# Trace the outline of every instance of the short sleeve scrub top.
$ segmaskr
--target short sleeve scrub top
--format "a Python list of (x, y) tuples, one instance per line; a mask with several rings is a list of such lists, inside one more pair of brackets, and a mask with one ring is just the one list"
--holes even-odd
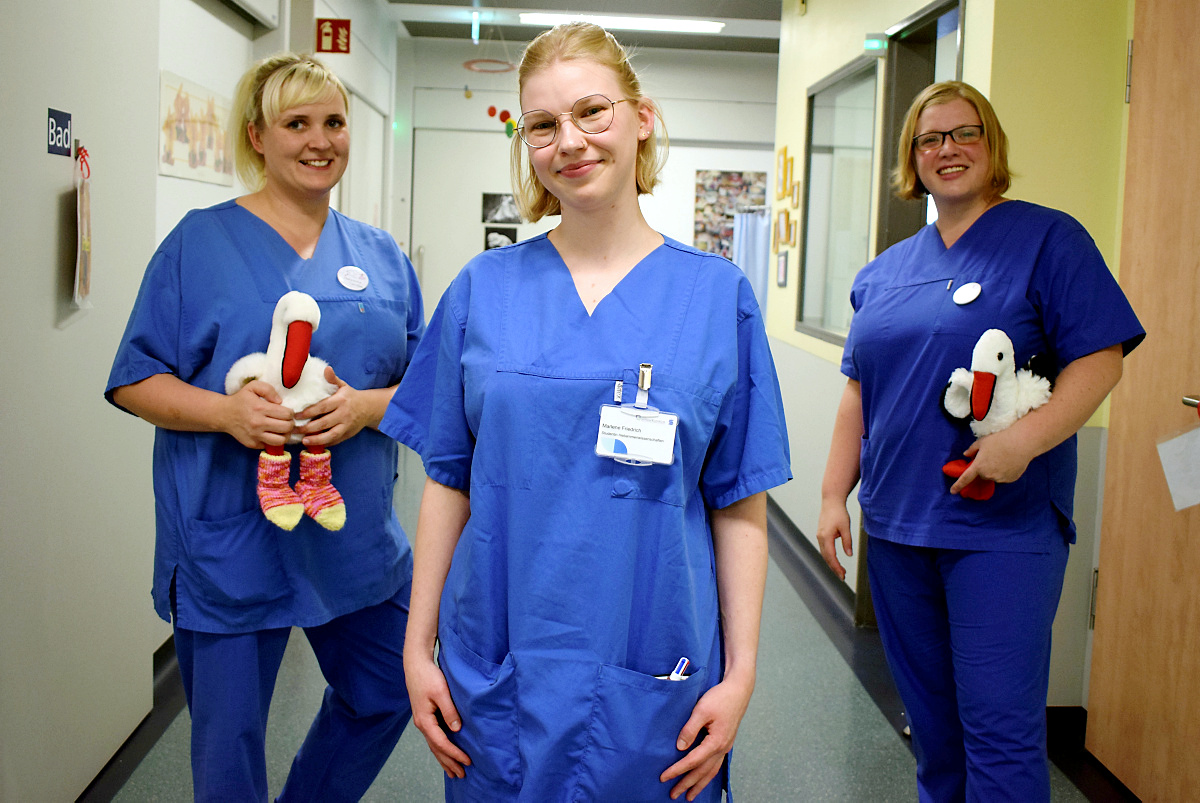
[[(723, 677), (710, 512), (789, 480), (790, 466), (781, 396), (758, 305), (744, 275), (727, 261), (668, 239), (633, 269), (589, 316), (555, 247), (544, 235), (475, 257), (448, 289), (380, 428), (418, 450), (433, 481), (469, 492), (471, 516), (458, 542), (443, 593), (439, 621), (439, 660), (464, 725), (452, 738), (473, 759), (464, 779), (446, 781), (449, 800), (667, 800), (670, 787), (657, 777), (682, 756), (674, 742), (700, 696)], [(648, 405), (679, 416), (672, 464), (629, 465), (595, 454), (602, 405), (637, 397), (639, 364), (653, 365)], [(663, 680), (683, 656), (692, 663), (685, 682)], [(723, 784), (714, 780), (701, 799), (717, 800)]]
[[(153, 477), (156, 502), (156, 538), (153, 598), (158, 615), (186, 629), (217, 633), (233, 633), (292, 626), (315, 626), (388, 599), (411, 583), (412, 553), (391, 504), (398, 455), (396, 441), (370, 428), (331, 449), (333, 480), (346, 502), (347, 520), (344, 529), (332, 534), (306, 518), (290, 533), (266, 521), (256, 497), (258, 451), (243, 446), (228, 434), (157, 430), (154, 436)], [(238, 357), (266, 350), (275, 304), (284, 293), (297, 289), (313, 296), (322, 311), (310, 352), (332, 364), (339, 377), (355, 388), (386, 387), (398, 383), (425, 325), (415, 271), (389, 234), (330, 211), (313, 257), (303, 260), (272, 227), (231, 200), (211, 208), (191, 211), (163, 241), (149, 265), (109, 377), (106, 393), (160, 373), (170, 373), (195, 386), (224, 394), (224, 375)], [(299, 463), (293, 459), (293, 485)]]
[[(859, 272), (852, 286), (851, 302), (855, 311), (843, 355), (842, 372), (861, 383), (864, 432), (861, 448), (860, 506), (868, 536), (913, 546), (1046, 553), (1052, 537), (1074, 540), (1073, 501), (1077, 459), (1075, 435), (1034, 460), (1016, 482), (996, 485), (995, 495), (984, 503), (948, 493), (951, 481), (940, 468), (961, 455), (975, 439), (967, 423), (953, 421), (943, 413), (941, 395), (954, 368), (970, 367), (974, 345), (986, 329), (1002, 329), (1012, 340), (1018, 367), (1037, 355), (1052, 376), (1078, 358), (1120, 343), (1127, 355), (1146, 334), (1089, 235), (1078, 222), (1064, 213), (1021, 201), (1005, 201), (988, 210), (947, 250), (934, 223), (883, 253)], [(955, 293), (970, 284), (975, 292)]]

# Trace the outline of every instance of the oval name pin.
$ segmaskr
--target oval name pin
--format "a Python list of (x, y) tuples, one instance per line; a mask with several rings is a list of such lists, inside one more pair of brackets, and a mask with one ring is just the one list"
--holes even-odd
[(970, 282), (959, 287), (953, 292), (952, 299), (957, 305), (965, 305), (970, 303), (977, 299), (981, 292), (981, 285), (976, 282)]
[(361, 269), (356, 266), (348, 265), (339, 269), (337, 273), (337, 278), (340, 284), (349, 290), (360, 291), (367, 287), (369, 283), (369, 279), (366, 273)]

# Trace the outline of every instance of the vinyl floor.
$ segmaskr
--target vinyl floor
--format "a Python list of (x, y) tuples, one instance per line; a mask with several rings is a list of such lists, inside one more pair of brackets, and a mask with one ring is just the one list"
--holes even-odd
[[(740, 730), (732, 764), (734, 798), (741, 803), (797, 803), (801, 801), (834, 801), (882, 803), (916, 800), (915, 762), (908, 744), (869, 693), (773, 558), (769, 571), (763, 617), (757, 688)], [(267, 735), (268, 775), (272, 795), (280, 790), (295, 752), (304, 737), (324, 691), (324, 680), (302, 633), (297, 630), (290, 641), (278, 679)], [(179, 714), (112, 799), (121, 803), (171, 803), (192, 800), (189, 761), (189, 720), (186, 709)], [(409, 727), (364, 801), (442, 801), (442, 774), (416, 728)], [(414, 532), (417, 503), (424, 479), (418, 460), (405, 450), (396, 500), (406, 531)], [(1088, 799), (1052, 765), (1053, 801), (1080, 801)]]

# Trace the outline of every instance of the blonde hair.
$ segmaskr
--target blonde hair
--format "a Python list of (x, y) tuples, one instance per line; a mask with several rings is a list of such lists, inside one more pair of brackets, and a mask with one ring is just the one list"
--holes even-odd
[(905, 117), (899, 137), (897, 167), (892, 174), (892, 184), (898, 197), (905, 200), (919, 199), (929, 193), (916, 172), (914, 140), (920, 115), (930, 106), (945, 104), (958, 99), (965, 100), (976, 110), (982, 124), (984, 140), (989, 154), (989, 180), (996, 198), (1009, 189), (1013, 175), (1008, 166), (1008, 142), (997, 116), (989, 101), (975, 87), (960, 81), (943, 81), (928, 86), (915, 98)]
[(266, 58), (253, 65), (239, 80), (233, 103), (233, 125), (235, 140), (235, 162), (237, 175), (244, 185), (252, 190), (261, 189), (265, 183), (265, 158), (254, 148), (247, 127), (252, 124), (261, 131), (273, 124), (283, 113), (294, 107), (327, 99), (335, 94), (340, 94), (348, 111), (349, 101), (347, 90), (338, 78), (321, 62), (312, 56), (283, 52)]
[[(595, 24), (584, 22), (573, 22), (559, 25), (539, 35), (525, 49), (519, 69), (519, 91), (523, 92), (527, 79), (536, 72), (559, 62), (577, 60), (588, 60), (612, 70), (625, 97), (654, 112), (657, 123), (647, 138), (638, 142), (635, 170), (637, 194), (651, 193), (658, 184), (667, 155), (668, 139), (660, 111), (656, 103), (642, 94), (640, 82), (629, 61), (629, 55), (611, 34)], [(523, 218), (529, 222), (535, 222), (548, 215), (561, 214), (560, 202), (542, 185), (533, 168), (528, 149), (518, 136), (513, 136), (510, 166), (515, 201)], [(661, 129), (661, 141), (657, 129)]]

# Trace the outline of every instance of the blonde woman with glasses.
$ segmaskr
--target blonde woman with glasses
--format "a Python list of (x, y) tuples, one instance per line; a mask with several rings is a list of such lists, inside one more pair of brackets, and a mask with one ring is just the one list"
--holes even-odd
[[(887, 659), (904, 703), (916, 751), (920, 801), (1045, 801), (1049, 799), (1045, 720), (1051, 631), (1075, 526), (1071, 520), (1076, 464), (1075, 434), (1121, 377), (1122, 359), (1145, 334), (1087, 232), (1067, 214), (1004, 196), (1010, 184), (1006, 136), (988, 100), (967, 83), (945, 81), (923, 89), (908, 110), (898, 145), (897, 195), (908, 200), (933, 197), (938, 220), (885, 252), (859, 272), (850, 291), (854, 313), (841, 364), (848, 381), (838, 412), (823, 484), (817, 539), (830, 569), (844, 577), (835, 549), (853, 550), (846, 499), (858, 482), (871, 590)], [(1001, 410), (999, 387), (1018, 383), (1015, 370), (1036, 355), (1055, 385), (1048, 401), (1006, 428), (993, 429), (990, 404)], [(973, 378), (968, 417), (951, 402), (947, 384), (957, 367)]]
[(526, 50), (519, 72), (522, 113), (512, 151), (515, 194), (526, 220), (562, 216), (550, 234), (486, 252), (470, 262), (447, 291), (431, 321), (430, 330), (380, 427), (421, 452), (428, 475), (417, 532), (414, 589), (404, 662), (417, 725), (445, 772), (448, 801), (587, 801), (719, 800), (728, 783), (727, 758), (752, 692), (767, 557), (765, 491), (791, 477), (781, 399), (761, 316), (748, 281), (731, 263), (663, 237), (644, 221), (637, 198), (656, 186), (665, 148), (658, 109), (642, 92), (624, 51), (611, 35), (592, 24), (570, 24), (540, 35)]

